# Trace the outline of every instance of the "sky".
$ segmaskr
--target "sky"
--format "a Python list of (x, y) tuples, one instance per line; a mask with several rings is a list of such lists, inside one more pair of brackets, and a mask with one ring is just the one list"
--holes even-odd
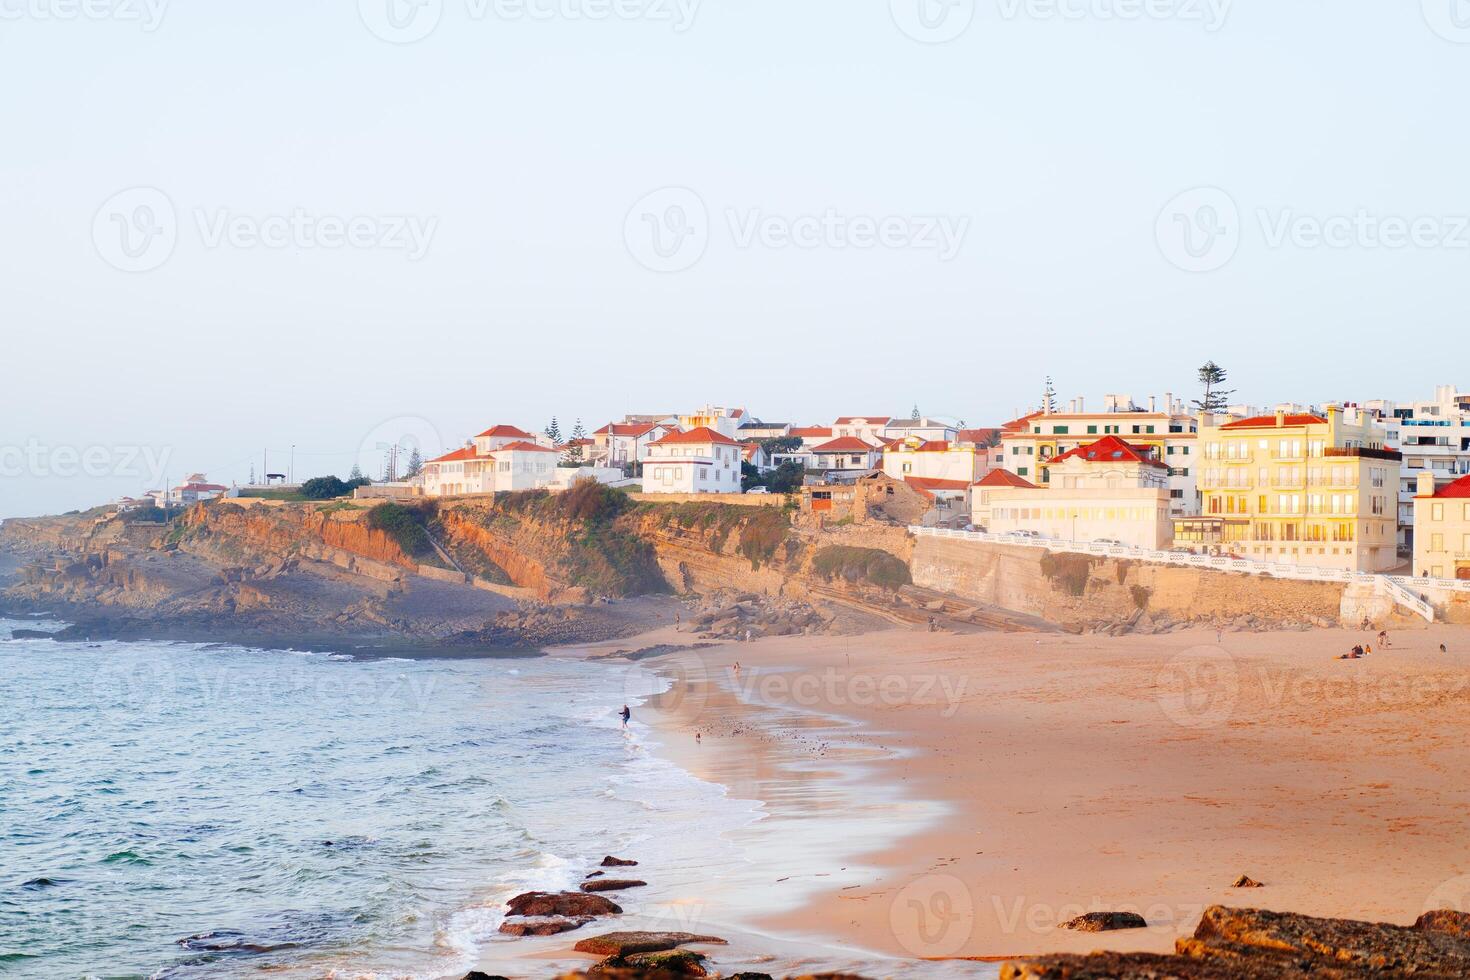
[(1436, 384), (1466, 384), (1470, 134), (1460, 103), (1470, 84), (1470, 3), (1297, 0), (317, 0), (226, 4), (156, 0), (0, 0), (0, 426), (0, 518), (82, 508), (199, 472), (226, 484), (293, 464), (296, 477), (379, 469), (384, 441), (448, 449), (492, 424), (594, 428), (621, 415), (736, 404), (765, 419), (815, 424), (843, 414), (927, 412), (992, 425), (1036, 404), (1049, 374), (1061, 398), (1197, 393), (1196, 368), (1210, 358), (1225, 366), (1242, 402), (1428, 398)]

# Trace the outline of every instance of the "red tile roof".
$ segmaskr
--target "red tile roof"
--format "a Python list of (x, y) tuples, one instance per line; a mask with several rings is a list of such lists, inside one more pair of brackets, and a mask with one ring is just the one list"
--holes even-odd
[(463, 447), (452, 451), (434, 459), (428, 461), (428, 463), (436, 463), (458, 461), (477, 458), (477, 453), (473, 447)]
[(988, 487), (1007, 487), (1029, 489), (1040, 489), (1036, 485), (1022, 477), (1004, 469), (993, 469), (974, 485)]
[(837, 418), (833, 425), (843, 425), (850, 424), (859, 420), (869, 423), (881, 424), (885, 425), (892, 421), (892, 416), (863, 416), (845, 416)]
[(906, 476), (903, 481), (912, 488), (930, 498), (936, 497), (933, 491), (939, 490), (958, 491), (966, 491), (970, 485), (965, 481)]
[(686, 432), (673, 432), (656, 441), (650, 445), (700, 444), (740, 445), (736, 441), (717, 432), (707, 427), (698, 427)]
[[(1277, 428), (1277, 419), (1275, 415), (1263, 415), (1236, 420), (1222, 425), (1221, 429), (1266, 428)], [(1325, 424), (1326, 420), (1314, 414), (1286, 414), (1284, 418), (1284, 426), (1302, 426), (1316, 424)]]
[(872, 452), (876, 448), (857, 437), (841, 437), (813, 447), (811, 451), (818, 453), (851, 452)]
[(1109, 435), (1092, 443), (1080, 446), (1054, 457), (1047, 465), (1052, 465), (1069, 458), (1079, 458), (1089, 462), (1111, 462), (1116, 461), (1137, 462), (1161, 467), (1165, 465), (1152, 457), (1149, 448), (1129, 445), (1117, 436)]
[(1044, 413), (1040, 411), (1035, 411), (1003, 424), (1001, 428), (1006, 432), (1014, 432), (1023, 431), (1027, 429), (1030, 422), (1036, 418), (1041, 417)]
[(832, 428), (818, 426), (816, 427), (793, 427), (790, 431), (790, 436), (795, 437), (807, 438), (832, 437)]
[(960, 430), (955, 441), (961, 443), (968, 443), (979, 445), (988, 441), (992, 438), (999, 440), (1002, 432), (1001, 428), (975, 428)]
[(506, 425), (497, 425), (479, 434), (478, 438), (509, 438), (532, 439), (532, 435), (514, 426)]
[(1433, 496), (1437, 498), (1470, 498), (1470, 476), (1464, 476), (1436, 490)]
[(507, 451), (522, 452), (534, 452), (555, 453), (557, 450), (526, 441), (517, 441), (503, 445), (491, 452), (496, 453)]

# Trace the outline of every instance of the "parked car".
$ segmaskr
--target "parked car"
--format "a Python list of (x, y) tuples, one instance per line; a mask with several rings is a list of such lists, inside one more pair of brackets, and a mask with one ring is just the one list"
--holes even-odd
[(1102, 539), (1096, 539), (1094, 543), (1104, 545), (1124, 547), (1124, 543), (1117, 539), (1106, 538)]
[(768, 494), (771, 492), (767, 486), (756, 486), (744, 491), (748, 494)]
[(1013, 531), (1014, 536), (1030, 538), (1040, 538), (1038, 531), (1027, 529)]

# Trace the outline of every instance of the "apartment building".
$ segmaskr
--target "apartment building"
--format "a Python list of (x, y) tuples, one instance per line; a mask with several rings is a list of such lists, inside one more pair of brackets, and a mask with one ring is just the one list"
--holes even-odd
[(1058, 456), (1107, 436), (1116, 436), (1132, 445), (1150, 448), (1167, 469), (1167, 485), (1171, 517), (1199, 514), (1198, 475), (1198, 418), (1186, 413), (1183, 401), (1166, 392), (1161, 401), (1150, 396), (1147, 406), (1138, 406), (1129, 395), (1106, 395), (1102, 412), (1086, 412), (1083, 398), (1072, 399), (1062, 410), (1034, 412), (1004, 424), (1001, 433), (1001, 458), (1007, 471), (1043, 486), (1048, 485), (1047, 464)]
[(1175, 544), (1262, 560), (1372, 572), (1388, 571), (1398, 566), (1396, 501), (1401, 454), (1384, 446), (1382, 429), (1358, 413), (1348, 420), (1340, 406), (1329, 405), (1323, 414), (1278, 412), (1212, 424), (1202, 416), (1198, 426), (1198, 486), (1203, 505), (1201, 515), (1175, 519)]
[(1470, 393), (1461, 393), (1452, 385), (1439, 385), (1430, 400), (1410, 402), (1379, 400), (1363, 403), (1363, 411), (1377, 418), (1383, 428), (1385, 446), (1402, 452), (1403, 462), (1398, 489), (1398, 516), (1399, 546), (1404, 553), (1415, 552), (1415, 502), (1419, 474), (1429, 472), (1440, 482), (1450, 481), (1470, 473)]

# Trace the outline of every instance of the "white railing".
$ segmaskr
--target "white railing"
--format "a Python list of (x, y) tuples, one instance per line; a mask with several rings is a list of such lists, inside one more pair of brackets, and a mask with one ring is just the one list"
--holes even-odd
[(1208, 555), (1177, 551), (1163, 551), (1132, 546), (1083, 542), (1012, 533), (997, 533), (911, 526), (909, 530), (916, 535), (1041, 548), (1050, 551), (1085, 554), (1155, 563), (1258, 575), (1294, 580), (1372, 584), (1376, 591), (1432, 622), (1434, 618), (1433, 605), (1415, 590), (1426, 589), (1470, 592), (1470, 581), (1446, 579), (1397, 577), (1335, 568), (1326, 568), (1219, 555)]

